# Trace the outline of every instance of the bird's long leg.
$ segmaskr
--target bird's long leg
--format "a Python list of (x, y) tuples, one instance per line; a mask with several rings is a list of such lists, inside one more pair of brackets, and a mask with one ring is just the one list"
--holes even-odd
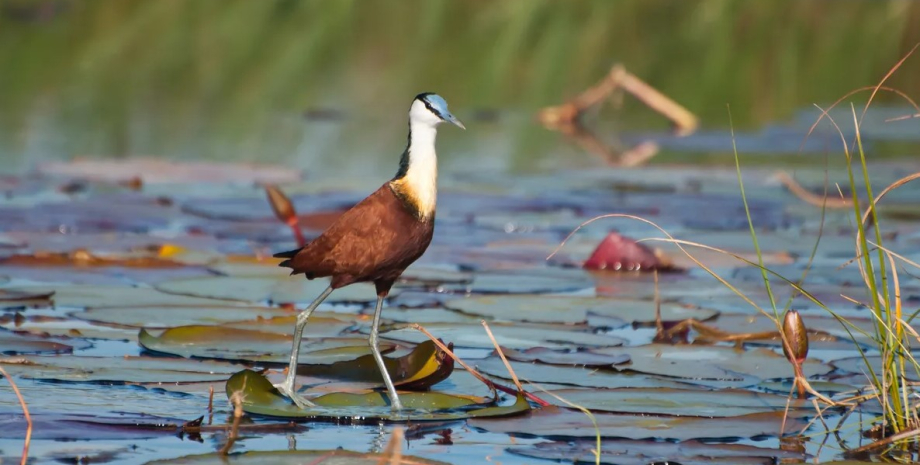
[(378, 366), (387, 388), (391, 403), (391, 407), (395, 412), (403, 408), (393, 383), (388, 373), (378, 346), (378, 329), (381, 315), (383, 300), (387, 294), (378, 295), (375, 313), (369, 338), (369, 343)]
[(316, 405), (296, 393), (294, 385), (298, 364), (298, 360), (303, 330), (308, 319), (313, 312), (332, 292), (333, 288), (331, 286), (326, 288), (308, 307), (297, 316), (294, 333), (289, 367), (286, 378), (283, 383), (275, 385), (275, 387), (294, 402), (298, 406), (302, 408)]

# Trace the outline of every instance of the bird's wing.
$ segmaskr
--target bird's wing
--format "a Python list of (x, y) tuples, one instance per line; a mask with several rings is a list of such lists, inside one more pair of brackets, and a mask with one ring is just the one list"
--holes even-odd
[(393, 256), (393, 248), (400, 243), (400, 231), (398, 221), (407, 215), (386, 183), (379, 189), (344, 213), (319, 237), (299, 251), (291, 260), (290, 267), (297, 273), (304, 273), (314, 277), (347, 274), (357, 277), (365, 274), (371, 269), (385, 265)]

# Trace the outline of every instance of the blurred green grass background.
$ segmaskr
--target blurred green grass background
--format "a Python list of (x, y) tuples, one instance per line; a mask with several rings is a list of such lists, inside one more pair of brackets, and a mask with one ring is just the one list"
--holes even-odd
[[(476, 163), (497, 169), (525, 169), (537, 159), (560, 156), (558, 136), (534, 125), (531, 113), (542, 106), (558, 103), (596, 82), (617, 62), (701, 116), (703, 128), (725, 128), (728, 124), (725, 106), (731, 103), (736, 128), (753, 128), (790, 119), (796, 110), (815, 103), (827, 104), (852, 89), (876, 83), (920, 38), (920, 1), (582, 0), (407, 0), (0, 0), (0, 158), (6, 170), (27, 168), (38, 162), (75, 156), (125, 157), (133, 155), (285, 163), (299, 168), (346, 171), (394, 166), (405, 137), (405, 111), (415, 93), (432, 90), (444, 95), (461, 118), (498, 110), (501, 125), (473, 124), (468, 133), (442, 135), (454, 152), (479, 154)], [(625, 128), (664, 129), (667, 122), (628, 98), (621, 113)], [(920, 99), (920, 58), (907, 63), (889, 83)], [(308, 109), (343, 117), (324, 122), (303, 118)], [(882, 94), (879, 102), (901, 102)]]

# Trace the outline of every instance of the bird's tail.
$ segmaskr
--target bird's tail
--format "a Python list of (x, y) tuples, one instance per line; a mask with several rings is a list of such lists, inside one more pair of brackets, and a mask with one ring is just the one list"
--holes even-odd
[(272, 256), (275, 258), (284, 258), (288, 259), (281, 262), (279, 264), (280, 267), (291, 267), (291, 261), (290, 259), (294, 257), (301, 249), (296, 249), (294, 250), (277, 253)]

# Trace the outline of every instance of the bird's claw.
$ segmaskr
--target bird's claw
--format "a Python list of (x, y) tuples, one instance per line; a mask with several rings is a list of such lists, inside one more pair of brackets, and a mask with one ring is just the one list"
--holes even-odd
[(278, 390), (285, 396), (289, 398), (292, 402), (300, 408), (303, 409), (310, 407), (315, 407), (316, 405), (310, 401), (296, 393), (293, 388), (288, 386), (287, 383), (274, 384), (274, 387)]

